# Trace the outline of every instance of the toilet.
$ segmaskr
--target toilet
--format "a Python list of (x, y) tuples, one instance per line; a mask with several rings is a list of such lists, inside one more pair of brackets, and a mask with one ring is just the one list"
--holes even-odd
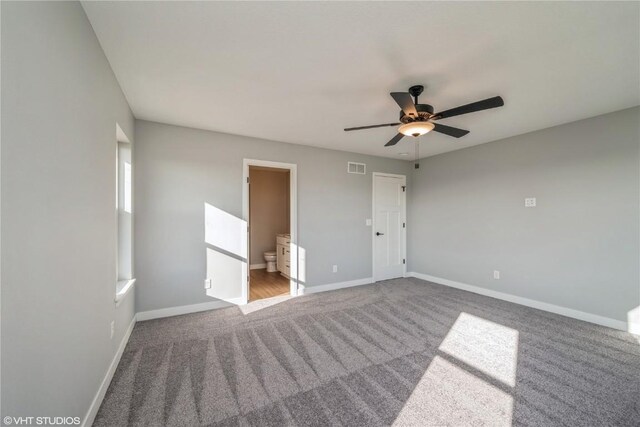
[(277, 271), (276, 264), (277, 258), (276, 251), (266, 251), (268, 252), (264, 252), (264, 258), (266, 262), (266, 271), (269, 272), (275, 272)]

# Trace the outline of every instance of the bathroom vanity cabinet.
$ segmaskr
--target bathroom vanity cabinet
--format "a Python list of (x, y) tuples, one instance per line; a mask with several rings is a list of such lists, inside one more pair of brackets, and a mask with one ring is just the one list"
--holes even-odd
[(278, 234), (277, 237), (277, 245), (276, 249), (277, 255), (277, 264), (276, 262), (277, 269), (283, 275), (289, 278), (290, 276), (290, 234)]

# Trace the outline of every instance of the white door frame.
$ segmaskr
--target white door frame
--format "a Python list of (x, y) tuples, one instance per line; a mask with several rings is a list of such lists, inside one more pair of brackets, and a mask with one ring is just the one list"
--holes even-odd
[[(245, 158), (243, 161), (243, 179), (242, 183), (243, 193), (243, 218), (249, 226), (249, 184), (248, 182), (250, 166), (258, 166), (283, 169), (288, 169), (290, 173), (290, 228), (289, 233), (291, 237), (291, 246), (295, 249), (295, 264), (297, 267), (299, 259), (297, 237), (297, 165), (295, 164)], [(243, 304), (248, 304), (248, 276), (250, 269), (250, 256), (249, 252), (250, 244), (250, 237), (248, 234), (247, 251), (245, 254), (246, 264), (246, 271), (243, 271), (242, 278), (242, 296)], [(295, 267), (295, 277), (290, 277), (290, 295), (297, 296), (297, 285), (299, 268)], [(290, 256), (294, 256), (293, 250)]]
[(403, 175), (387, 173), (373, 172), (372, 175), (372, 227), (371, 231), (372, 245), (372, 281), (376, 283), (376, 259), (375, 254), (376, 246), (376, 239), (374, 235), (376, 224), (376, 201), (375, 197), (376, 191), (376, 177), (381, 176), (385, 177), (402, 178), (404, 179), (405, 190), (404, 192), (405, 196), (402, 203), (402, 216), (405, 227), (401, 229), (402, 249), (402, 256), (405, 261), (403, 265), (403, 276), (406, 276), (407, 271), (406, 256), (406, 249), (407, 241), (406, 234), (407, 230), (406, 207), (407, 196), (408, 192), (406, 188), (407, 182), (406, 175)]

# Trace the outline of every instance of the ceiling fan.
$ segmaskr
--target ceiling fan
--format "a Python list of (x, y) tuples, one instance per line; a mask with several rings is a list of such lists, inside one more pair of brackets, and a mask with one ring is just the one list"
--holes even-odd
[(436, 113), (431, 105), (418, 103), (418, 98), (425, 88), (421, 85), (414, 85), (409, 88), (408, 92), (395, 92), (389, 93), (401, 109), (399, 122), (348, 128), (343, 131), (349, 131), (383, 127), (399, 126), (399, 133), (384, 145), (391, 146), (396, 144), (405, 136), (412, 136), (416, 137), (427, 133), (432, 130), (452, 137), (459, 138), (469, 133), (469, 131), (432, 122), (438, 120), (460, 115), (484, 110), (503, 106), (504, 102), (501, 97), (497, 96)]

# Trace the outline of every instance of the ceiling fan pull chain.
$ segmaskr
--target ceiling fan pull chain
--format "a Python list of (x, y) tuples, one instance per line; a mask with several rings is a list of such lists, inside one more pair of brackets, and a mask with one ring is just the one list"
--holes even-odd
[(419, 147), (420, 137), (415, 137), (415, 162), (414, 167), (415, 169), (419, 169)]

